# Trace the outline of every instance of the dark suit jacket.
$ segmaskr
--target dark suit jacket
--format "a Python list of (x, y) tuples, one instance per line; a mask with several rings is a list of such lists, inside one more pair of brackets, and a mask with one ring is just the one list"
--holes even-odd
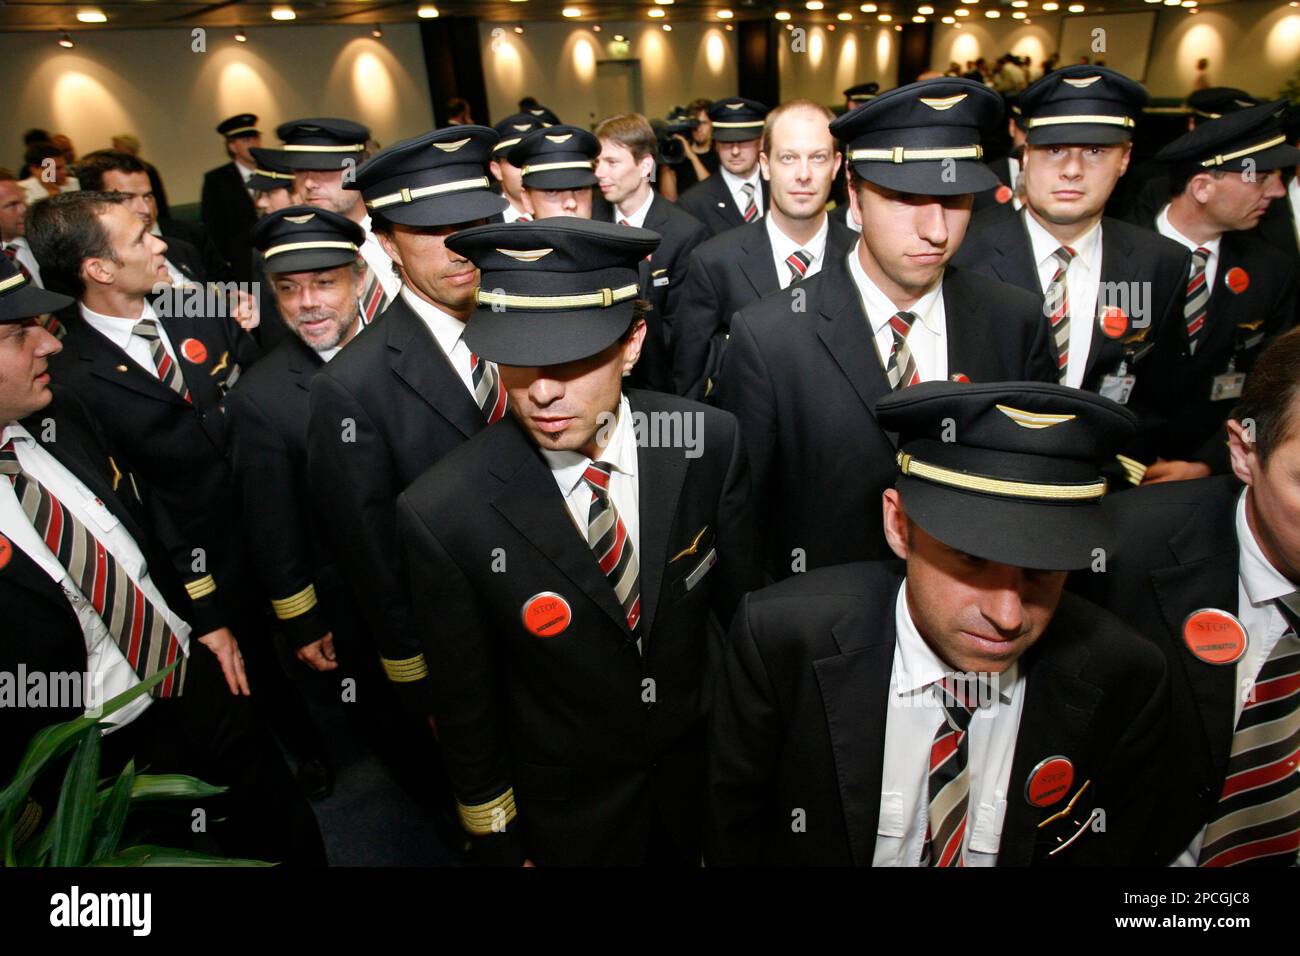
[[(781, 289), (765, 218), (700, 244), (693, 255), (674, 312), (668, 317), (674, 331), (673, 382), (675, 392), (697, 400), (708, 394), (710, 380), (716, 380), (733, 315), (749, 303)], [(859, 234), (831, 217), (824, 259), (843, 258), (857, 241)]]
[(336, 562), (333, 544), (327, 534), (322, 515), (315, 509), (311, 500), (307, 451), (310, 380), (324, 364), (319, 355), (291, 333), (255, 366), (225, 398), (224, 405), (229, 420), (231, 460), (237, 485), (246, 548), (283, 631), (296, 647), (312, 643), (337, 627), (327, 613), (330, 604), (352, 598)]
[(236, 281), (251, 281), (252, 277), (249, 271), (251, 246), (250, 232), (257, 219), (256, 209), (235, 163), (231, 162), (206, 172), (201, 195), (201, 217), (226, 261)]
[(1165, 654), (1169, 669), (1171, 732), (1160, 762), (1158, 798), (1161, 811), (1154, 822), (1152, 839), (1162, 864), (1175, 860), (1210, 817), (1223, 787), (1234, 728), (1234, 706), (1238, 693), (1235, 665), (1221, 666), (1205, 663), (1192, 654), (1182, 639), (1184, 619), (1195, 610), (1214, 607), (1237, 615), (1239, 546), (1234, 516), (1241, 486), (1232, 476), (1146, 486), (1107, 502), (1113, 520), (1126, 529), (1108, 558), (1105, 573), (1077, 572), (1069, 586), (1121, 616)]
[[(872, 865), (878, 829), (889, 689), (896, 643), (895, 604), (901, 566), (857, 563), (808, 573), (747, 596), (736, 613), (717, 689), (709, 739), (710, 816), (705, 862), (726, 864)], [(1167, 728), (1167, 689), (1161, 657), (1117, 618), (1067, 592), (1043, 636), (1019, 659), (1027, 679), (997, 860), (998, 866), (1121, 864), (1149, 861), (1140, 840), (1154, 805), (1152, 767)], [(1069, 758), (1075, 769), (1069, 799), (1090, 781), (1079, 805), (1066, 819), (1039, 829), (1039, 824), (1068, 805), (1068, 798), (1042, 809), (1031, 806), (1022, 794), (1036, 764), (1055, 754)], [(1106, 811), (1104, 832), (1089, 826), (1070, 847), (1051, 858), (1047, 853), (1079, 830), (1095, 807)], [(792, 832), (792, 809), (803, 809), (807, 831)]]
[[(999, 188), (990, 189), (975, 193), (971, 214), (975, 215), (991, 208), (1010, 206), (1009, 197), (1006, 203), (998, 201)], [(1012, 187), (1010, 167), (1008, 157), (1002, 156), (986, 164), (991, 172), (995, 175), (1002, 186)]]
[[(433, 679), (440, 740), (459, 802), (478, 806), (512, 789), (519, 816), (502, 836), (481, 837), (496, 857), (512, 862), (638, 864), (667, 848), (649, 846), (656, 815), (679, 862), (698, 864), (704, 795), (702, 735), (721, 635), (710, 637), (709, 610), (726, 625), (742, 593), (757, 583), (745, 460), (736, 423), (728, 414), (661, 393), (628, 391), (632, 413), (695, 416), (702, 454), (688, 459), (683, 448), (639, 446), (641, 656), (611, 587), (568, 511), (551, 471), (525, 432), (510, 416), (451, 453), (404, 492), (397, 506), (419, 634)], [(541, 592), (555, 592), (568, 602), (573, 620), (560, 634), (538, 638), (523, 627), (520, 609)], [(493, 549), (502, 549), (506, 571), (494, 567)]]
[[(61, 385), (55, 385), (53, 402), (21, 423), (41, 446), (103, 502), (140, 547), (152, 579), (171, 610), (188, 619), (192, 611), (188, 596), (173, 571), (168, 550), (151, 532), (157, 520), (170, 530), (169, 518), (130, 473), (125, 459), (109, 448), (104, 435), (79, 399)], [(0, 641), (0, 672), (16, 675), (20, 665), (29, 673), (86, 673), (87, 655), (84, 636), (74, 611), (61, 588), (25, 553), (6, 541), (8, 560), (0, 566), (0, 616), (4, 621), (4, 639)], [(0, 707), (4, 730), (0, 734), (0, 779), (8, 780), (31, 735), (43, 726), (81, 716), (81, 707)]]
[[(1256, 227), (1249, 232), (1289, 257), (1295, 264), (1300, 258), (1300, 239), (1297, 238), (1296, 223), (1288, 195), (1271, 202), (1266, 213)], [(1284, 182), (1290, 181), (1284, 176)]]
[[(228, 266), (222, 254), (213, 241), (209, 232), (202, 222), (164, 219), (159, 217), (158, 226), (164, 239), (170, 245), (176, 239), (183, 240), (196, 250), (192, 260), (202, 265), (198, 270), (208, 281), (228, 282), (233, 279)], [(171, 257), (170, 251), (166, 254)]]
[[(1218, 462), (1222, 471), (1223, 451), (1223, 425), (1236, 399), (1209, 400), (1213, 381), (1235, 357), (1236, 372), (1249, 373), (1262, 349), (1275, 337), (1293, 327), (1297, 320), (1297, 284), (1294, 264), (1282, 253), (1259, 239), (1244, 233), (1230, 232), (1222, 236), (1214, 286), (1209, 299), (1207, 321), (1195, 354), (1189, 355), (1185, 321), (1176, 323), (1173, 334), (1160, 341), (1152, 359), (1155, 381), (1169, 383), (1160, 393), (1146, 395), (1169, 424), (1161, 432), (1160, 453), (1166, 458)], [(1245, 274), (1247, 286), (1236, 293), (1228, 285), (1228, 276)]]
[(428, 713), (430, 704), (416, 620), (412, 619), (402, 559), (398, 549), (395, 508), (398, 495), (433, 464), (486, 426), (484, 416), (429, 330), (400, 295), (311, 381), (308, 457), (312, 489), (368, 629), (384, 662), (403, 662), (403, 668), (387, 670), (405, 704), (412, 712)]
[[(889, 556), (882, 529), (880, 495), (896, 478), (894, 436), (883, 431), (875, 420), (875, 402), (890, 391), (858, 293), (845, 262), (836, 259), (807, 281), (746, 306), (735, 319), (716, 391), (716, 403), (738, 416), (751, 465), (757, 509), (765, 520), (764, 555), (769, 573), (779, 579), (795, 571), (793, 549), (801, 549), (807, 568)], [(963, 374), (973, 381), (1056, 381), (1047, 325), (1037, 296), (967, 271), (949, 268), (943, 281), (949, 374)], [(802, 303), (791, 300), (795, 289), (803, 291)]]
[[(1106, 375), (1115, 373), (1127, 353), (1141, 357), (1130, 367), (1138, 382), (1128, 405), (1139, 416), (1146, 437), (1141, 446), (1148, 450), (1163, 422), (1152, 405), (1171, 383), (1159, 379), (1150, 357), (1162, 336), (1175, 334), (1183, 322), (1186, 282), (1190, 267), (1190, 253), (1179, 243), (1119, 220), (1103, 218), (1101, 282), (1114, 285), (1113, 299), (1133, 318), (1134, 332), (1123, 340), (1105, 335), (1095, 317), (1072, 316), (1072, 321), (1090, 321), (1092, 333), (1082, 389), (1098, 392)], [(1025, 219), (1027, 211), (1015, 216), (986, 216), (975, 219), (953, 263), (1041, 295), (1046, 291), (1042, 288)], [(1139, 318), (1137, 304), (1141, 303), (1147, 314)], [(1135, 328), (1142, 319), (1148, 324), (1142, 329)]]
[[(697, 183), (679, 195), (678, 205), (704, 225), (713, 237), (728, 230), (745, 224), (742, 211), (738, 209), (720, 169), (702, 182)], [(770, 191), (768, 183), (760, 174), (763, 216), (770, 208)]]
[(178, 236), (163, 234), (161, 238), (167, 245), (165, 256), (187, 279), (204, 285), (211, 279), (215, 281), (216, 277), (209, 275), (200, 250), (192, 243)]
[[(246, 599), (231, 474), (226, 460), (226, 421), (219, 403), (225, 391), (258, 354), (255, 344), (232, 320), (190, 316), (160, 317), (193, 400), (189, 404), (82, 319), (75, 306), (59, 314), (67, 330), (62, 352), (50, 359), (51, 376), (95, 409), (112, 443), (136, 469), (175, 520), (181, 537), (174, 552), (174, 566), (182, 569), (186, 584), (201, 584), (208, 575), (214, 576), (217, 592), (194, 602), (197, 634), (234, 623), (229, 616), (236, 602)], [(203, 562), (195, 567), (195, 549), (202, 549)], [(203, 346), (185, 349), (190, 339)], [(185, 356), (202, 357), (196, 363)]]

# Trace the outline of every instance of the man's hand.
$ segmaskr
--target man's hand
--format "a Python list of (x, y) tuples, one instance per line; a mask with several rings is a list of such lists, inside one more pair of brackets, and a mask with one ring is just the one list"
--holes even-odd
[(1147, 485), (1171, 481), (1186, 480), (1209, 477), (1212, 473), (1209, 465), (1202, 462), (1182, 461), (1167, 461), (1163, 459), (1158, 460), (1147, 468), (1142, 484)]
[(672, 134), (672, 138), (682, 143), (683, 147), (688, 150), (691, 149), (691, 145), (687, 139), (680, 133)]
[(217, 657), (231, 693), (236, 696), (252, 696), (245, 672), (243, 660), (235, 637), (229, 629), (223, 627), (199, 637), (198, 641), (208, 648)]
[(299, 648), (296, 652), (296, 657), (320, 673), (338, 668), (334, 647), (334, 641), (332, 632), (328, 632), (321, 639)]
[(257, 299), (247, 291), (237, 290), (235, 294), (236, 298), (233, 309), (233, 319), (246, 331), (251, 331), (260, 325), (260, 314)]

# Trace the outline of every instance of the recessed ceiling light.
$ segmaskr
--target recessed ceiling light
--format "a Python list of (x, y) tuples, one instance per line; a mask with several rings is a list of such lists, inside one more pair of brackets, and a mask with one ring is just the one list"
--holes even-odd
[(237, 42), (244, 43), (248, 42), (248, 38), (242, 27), (237, 29), (234, 38)]
[(373, 28), (371, 32), (372, 37), (378, 39), (382, 38), (383, 34), (382, 28), (377, 24)]
[(926, 17), (919, 15), (915, 15), (910, 19), (915, 23), (926, 23)]
[(514, 26), (514, 32), (517, 34), (524, 34), (524, 28), (521, 24)]
[(1042, 9), (1047, 12), (1052, 12), (1059, 9), (1059, 4), (1052, 0), (1048, 0), (1048, 2), (1043, 3)]
[(1011, 14), (1013, 19), (1022, 20), (1026, 19), (1027, 14), (1022, 11), (1016, 11)]
[(725, 31), (731, 32), (735, 29), (731, 23), (727, 23), (724, 27)]
[(79, 22), (86, 23), (106, 23), (108, 18), (105, 13), (101, 10), (94, 8), (79, 9), (76, 14), (76, 18)]
[(814, 11), (818, 11), (824, 8), (823, 0), (807, 0), (805, 5), (808, 10)]
[(293, 21), (296, 17), (296, 12), (290, 7), (274, 7), (271, 12), (272, 19), (279, 21)]
[(879, 22), (888, 23), (892, 21), (892, 16), (887, 13), (880, 13), (877, 18)]
[(1085, 6), (1081, 3), (1076, 3), (1068, 5), (1067, 9), (1069, 13), (1081, 13), (1085, 12)]
[(924, 15), (932, 15), (934, 12), (934, 8), (927, 4), (926, 5), (922, 5), (917, 8), (917, 13)]
[(993, 19), (1001, 18), (1000, 17), (1001, 14), (999, 10), (994, 9), (990, 9), (985, 12), (986, 18)]
[(875, 13), (878, 9), (877, 5), (873, 3), (864, 3), (859, 8), (862, 13)]
[(851, 21), (853, 17), (852, 13), (848, 12), (841, 12), (837, 14), (837, 19), (843, 22)]
[(70, 49), (75, 46), (74, 42), (68, 33), (64, 32), (58, 41), (58, 45), (64, 48)]
[(615, 42), (625, 42), (626, 38), (623, 34), (615, 34), (613, 38)]
[(961, 17), (966, 17), (970, 15), (970, 11), (964, 8), (957, 8), (954, 12), (956, 16)]
[(655, 3), (659, 5), (671, 5), (675, 0), (654, 0)]
[(836, 29), (836, 24), (826, 24), (826, 30), (833, 33)]
[(732, 19), (734, 15), (730, 9), (722, 9), (717, 12), (717, 16), (719, 19), (726, 20)]
[(576, 7), (565, 7), (562, 11), (562, 15), (567, 18), (573, 18), (580, 17), (582, 13), (581, 9)]
[(955, 24), (955, 17), (951, 16), (943, 16), (940, 21), (946, 24)]
[(648, 11), (649, 16), (653, 18), (662, 18), (666, 15), (664, 10), (655, 6)]
[(662, 25), (662, 29), (666, 32), (671, 32), (672, 28), (671, 24), (665, 23)]
[(439, 12), (436, 6), (426, 4), (421, 6), (417, 10), (418, 17), (427, 19), (432, 18), (438, 18)]
[(779, 21), (787, 21), (791, 19), (791, 15), (788, 11), (780, 10), (774, 13), (774, 18)]

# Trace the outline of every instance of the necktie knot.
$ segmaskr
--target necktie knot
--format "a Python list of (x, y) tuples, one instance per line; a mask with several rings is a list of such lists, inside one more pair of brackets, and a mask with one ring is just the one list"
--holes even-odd
[(1211, 254), (1210, 250), (1204, 247), (1198, 247), (1193, 252), (1194, 261), (1202, 268), (1205, 267)]
[(741, 185), (742, 192), (744, 192), (747, 198), (752, 198), (755, 193), (755, 187), (753, 183), (747, 182)]
[(629, 226), (632, 224), (625, 218), (620, 217), (618, 221), (620, 225), (625, 226)]
[(1053, 254), (1056, 259), (1060, 262), (1062, 266), (1067, 267), (1077, 253), (1073, 248), (1066, 245), (1061, 245)]
[(17, 459), (15, 448), (12, 439), (0, 446), (0, 475), (7, 476), (13, 476), (18, 474), (21, 469)]
[(146, 339), (155, 340), (159, 339), (159, 334), (156, 321), (154, 319), (146, 318), (137, 322), (132, 330), (133, 334)]
[(959, 733), (966, 733), (974, 711), (978, 706), (979, 697), (977, 682), (970, 678), (948, 675), (935, 684), (939, 700), (945, 712), (946, 719), (953, 730)]
[(916, 314), (908, 311), (899, 311), (890, 320), (890, 325), (894, 332), (904, 337), (908, 334), (912, 325), (916, 318)]
[(589, 486), (595, 495), (602, 500), (609, 500), (609, 483), (612, 467), (609, 463), (594, 461), (587, 466), (582, 478)]

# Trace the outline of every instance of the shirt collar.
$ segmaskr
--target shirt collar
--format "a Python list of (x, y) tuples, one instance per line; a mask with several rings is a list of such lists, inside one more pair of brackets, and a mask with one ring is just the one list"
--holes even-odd
[(1239, 545), (1239, 577), (1251, 604), (1260, 607), (1280, 597), (1288, 595), (1298, 590), (1297, 585), (1281, 574), (1265, 556), (1249, 526), (1246, 509), (1246, 496), (1249, 489), (1243, 489), (1239, 497), (1236, 510), (1236, 532)]
[(776, 224), (773, 216), (765, 216), (766, 228), (773, 250), (783, 261), (800, 248), (812, 254), (814, 262), (820, 259), (824, 251), (829, 231), (829, 216), (824, 214), (821, 226), (818, 231), (806, 245), (800, 246), (787, 236)]
[[(1026, 224), (1036, 264), (1040, 267), (1049, 259), (1054, 259), (1054, 253), (1065, 244), (1051, 235), (1028, 210), (1022, 210), (1022, 215)], [(1096, 271), (1102, 236), (1101, 224), (1100, 220), (1083, 235), (1067, 245), (1075, 251), (1075, 255), (1089, 271)]]
[[(871, 279), (862, 267), (856, 244), (848, 252), (848, 268), (861, 296), (873, 334), (879, 333), (899, 309)], [(907, 311), (912, 312), (931, 333), (938, 335), (943, 331), (936, 314), (935, 305), (940, 299), (942, 292), (942, 274), (932, 288), (926, 291)]]
[(647, 190), (648, 195), (640, 208), (630, 214), (625, 215), (615, 210), (616, 221), (625, 220), (632, 226), (640, 228), (643, 227), (644, 222), (654, 198), (654, 192), (652, 188)]
[(1156, 221), (1157, 231), (1162, 235), (1178, 242), (1188, 249), (1194, 251), (1198, 248), (1204, 248), (1208, 250), (1212, 259), (1218, 255), (1221, 239), (1221, 235), (1202, 243), (1197, 243), (1180, 232), (1170, 223), (1169, 214), (1170, 204), (1166, 203), (1158, 215)]
[(34, 444), (34, 439), (28, 431), (19, 423), (15, 421), (4, 426), (0, 431), (0, 447), (11, 441), (18, 443), (29, 443)]
[(756, 202), (761, 202), (760, 167), (756, 164), (753, 172), (748, 178), (742, 178), (732, 173), (724, 166), (720, 165), (719, 170), (730, 192), (734, 194), (739, 192), (741, 187), (745, 183), (753, 183), (755, 187)]
[[(896, 651), (893, 664), (895, 694), (901, 697), (911, 695), (926, 688), (953, 672), (935, 653), (920, 634), (910, 613), (906, 597), (906, 579), (899, 589), (896, 604)], [(1018, 660), (996, 677), (1000, 700), (1010, 704), (1012, 689), (1018, 678)]]
[[(613, 470), (632, 477), (637, 474), (637, 448), (632, 412), (626, 395), (620, 397), (617, 421), (607, 443), (595, 460), (610, 464)], [(577, 451), (559, 451), (547, 449), (540, 449), (542, 455), (555, 475), (558, 485), (565, 490), (566, 495), (571, 494), (581, 481), (588, 466), (593, 460)]]
[(434, 336), (443, 352), (449, 357), (463, 334), (465, 323), (421, 297), (404, 283), (400, 291), (402, 298), (428, 328)]
[(141, 315), (135, 319), (101, 314), (89, 309), (82, 301), (78, 303), (80, 314), (84, 320), (125, 352), (130, 341), (137, 323), (147, 318), (156, 320), (157, 317), (149, 301), (145, 298)]

